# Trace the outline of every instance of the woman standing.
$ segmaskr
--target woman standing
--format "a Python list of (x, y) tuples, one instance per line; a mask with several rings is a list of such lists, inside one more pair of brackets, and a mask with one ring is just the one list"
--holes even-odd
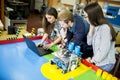
[[(51, 7), (52, 8), (48, 8), (46, 11), (44, 17), (43, 15), (42, 26), (44, 30), (44, 34), (42, 39), (40, 43), (37, 44), (37, 46), (43, 46), (43, 48), (48, 49), (59, 42), (60, 42), (61, 39), (60, 34), (60, 30), (61, 28), (57, 20), (57, 18), (58, 14), (56, 9)], [(44, 45), (44, 40), (45, 42), (46, 38), (48, 38), (52, 40), (53, 41), (49, 44)]]

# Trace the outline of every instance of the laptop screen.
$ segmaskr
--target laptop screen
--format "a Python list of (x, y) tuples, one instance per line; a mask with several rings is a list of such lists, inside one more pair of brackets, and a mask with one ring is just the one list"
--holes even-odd
[(53, 51), (49, 49), (47, 50), (42, 47), (37, 47), (34, 42), (29, 39), (25, 36), (23, 34), (23, 37), (29, 49), (30, 49), (34, 52), (41, 56), (43, 55), (52, 53)]
[(38, 53), (38, 51), (34, 42), (27, 38), (27, 37), (23, 35), (24, 40), (26, 43), (29, 49), (31, 49), (33, 52)]

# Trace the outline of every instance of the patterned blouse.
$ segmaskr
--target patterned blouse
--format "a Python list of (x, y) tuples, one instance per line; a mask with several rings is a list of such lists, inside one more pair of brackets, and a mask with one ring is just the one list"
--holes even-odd
[(54, 40), (55, 36), (60, 37), (60, 33), (61, 27), (58, 21), (56, 21), (55, 24), (56, 28), (55, 26), (51, 33), (48, 37), (50, 38), (48, 39)]

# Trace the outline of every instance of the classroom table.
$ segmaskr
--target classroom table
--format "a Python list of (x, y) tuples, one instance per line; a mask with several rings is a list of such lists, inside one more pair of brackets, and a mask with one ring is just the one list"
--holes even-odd
[[(61, 74), (61, 69), (57, 69), (56, 65), (51, 65), (48, 61), (54, 57), (52, 54), (49, 54), (44, 56), (40, 56), (35, 53), (29, 49), (23, 39), (24, 38), (19, 38), (21, 39), (11, 40), (4, 40), (0, 41), (0, 80), (103, 80), (102, 78), (96, 75), (96, 72), (98, 69), (99, 68), (93, 65), (91, 66), (85, 61), (84, 60), (80, 62), (80, 66), (74, 70), (64, 74), (62, 72)], [(41, 38), (42, 37), (34, 37), (29, 39), (33, 40), (36, 43), (40, 42)], [(59, 51), (59, 49), (55, 46), (54, 45), (51, 49), (55, 51)], [(45, 44), (49, 43), (51, 41), (47, 40), (46, 40)]]

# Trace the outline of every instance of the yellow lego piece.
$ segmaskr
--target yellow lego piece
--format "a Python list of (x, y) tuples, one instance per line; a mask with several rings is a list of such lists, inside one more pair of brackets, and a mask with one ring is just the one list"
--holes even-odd
[(96, 73), (97, 76), (101, 76), (102, 72), (101, 68), (100, 70), (99, 68)]
[(106, 79), (108, 75), (108, 74), (105, 70), (102, 75), (102, 79)]
[(106, 79), (107, 80), (112, 80), (112, 75), (110, 74), (109, 73)]
[(119, 80), (115, 77), (112, 77), (112, 80)]

